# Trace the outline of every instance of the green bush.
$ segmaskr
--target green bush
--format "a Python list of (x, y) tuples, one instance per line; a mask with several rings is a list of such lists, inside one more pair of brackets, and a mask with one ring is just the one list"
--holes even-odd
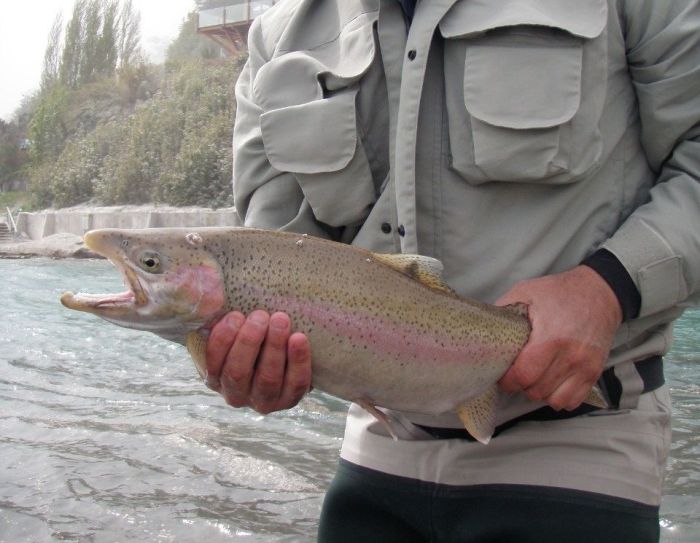
[(20, 208), (26, 211), (30, 210), (32, 208), (28, 192), (18, 191), (8, 191), (6, 192), (0, 192), (0, 212), (4, 212), (7, 207), (14, 210)]
[(54, 160), (59, 156), (65, 146), (69, 134), (67, 124), (67, 118), (69, 114), (70, 90), (64, 86), (56, 85), (42, 97), (32, 117), (29, 127), (29, 138), (32, 142), (30, 154), (33, 164), (40, 164)]
[(217, 207), (232, 206), (231, 176), (232, 168), (232, 156), (230, 142), (231, 132), (229, 119), (225, 116), (211, 119), (210, 124), (197, 131), (190, 132), (183, 142), (179, 152), (171, 168), (162, 175), (160, 180), (158, 194), (160, 200), (173, 206), (195, 205)]
[(100, 167), (100, 159), (94, 135), (70, 142), (63, 151), (56, 165), (55, 172), (50, 182), (53, 194), (53, 204), (57, 207), (64, 207), (73, 205), (91, 198), (94, 192), (93, 185), (99, 173)]
[(128, 89), (149, 87), (145, 97), (131, 104), (132, 91), (115, 84), (114, 78), (94, 82), (74, 90), (56, 87), (41, 102), (32, 121), (33, 157), (31, 188), (39, 205), (71, 206), (92, 199), (104, 204), (136, 204), (156, 202), (178, 205), (222, 206), (231, 204), (232, 127), (235, 109), (233, 87), (243, 59), (226, 59), (214, 61), (171, 61), (163, 81), (155, 76), (152, 68), (141, 72), (127, 85)]

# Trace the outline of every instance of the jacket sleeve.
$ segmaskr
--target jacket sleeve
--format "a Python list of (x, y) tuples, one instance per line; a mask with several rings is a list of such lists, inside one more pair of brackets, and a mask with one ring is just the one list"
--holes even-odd
[(659, 177), (650, 192), (649, 201), (634, 211), (617, 231), (603, 246), (621, 262), (635, 283), (641, 296), (640, 317), (650, 315), (676, 305), (686, 306), (697, 305), (700, 297), (700, 0), (657, 3), (653, 1), (624, 0), (622, 5), (628, 64), (638, 101), (643, 147), (650, 165)]
[(246, 226), (260, 228), (291, 231), (329, 238), (329, 232), (317, 221), (293, 173), (276, 170), (271, 164), (267, 156), (263, 142), (261, 127), (262, 108), (256, 102), (253, 95), (253, 83), (258, 70), (268, 61), (261, 23), (261, 18), (257, 18), (250, 28), (248, 42), (249, 56), (237, 82), (235, 91), (237, 106), (233, 137), (233, 191), (235, 208)]

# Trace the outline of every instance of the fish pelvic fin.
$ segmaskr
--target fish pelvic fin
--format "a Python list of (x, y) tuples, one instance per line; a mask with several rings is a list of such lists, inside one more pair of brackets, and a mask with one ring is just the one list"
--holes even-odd
[(587, 404), (603, 409), (608, 409), (610, 406), (602, 391), (598, 385), (594, 385), (589, 394), (583, 403)]
[(398, 437), (396, 433), (392, 427), (389, 419), (386, 414), (378, 409), (373, 403), (368, 400), (363, 399), (355, 400), (355, 404), (356, 403), (371, 414), (377, 419), (387, 431), (394, 441), (398, 441)]
[(427, 256), (407, 254), (385, 254), (373, 253), (374, 259), (401, 273), (418, 281), (428, 287), (441, 292), (456, 296), (455, 292), (446, 282), (443, 277), (443, 264), (438, 260)]
[(459, 406), (457, 412), (459, 417), (469, 434), (482, 444), (488, 444), (495, 430), (495, 414), (499, 396), (498, 388), (495, 385), (481, 395), (474, 398)]
[(205, 380), (207, 375), (206, 354), (206, 348), (208, 337), (207, 335), (199, 331), (190, 331), (186, 337), (186, 347), (201, 378)]

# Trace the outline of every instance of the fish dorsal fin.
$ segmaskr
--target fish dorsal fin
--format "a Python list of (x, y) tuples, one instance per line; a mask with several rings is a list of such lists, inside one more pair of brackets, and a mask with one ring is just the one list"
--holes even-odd
[(456, 295), (454, 291), (445, 281), (443, 277), (443, 264), (438, 260), (427, 256), (407, 254), (382, 254), (374, 253), (372, 258), (412, 278), (433, 289), (449, 294)]
[(488, 444), (493, 434), (495, 427), (495, 414), (499, 396), (497, 387), (495, 385), (481, 395), (474, 398), (459, 406), (457, 411), (460, 419), (471, 436), (483, 444)]

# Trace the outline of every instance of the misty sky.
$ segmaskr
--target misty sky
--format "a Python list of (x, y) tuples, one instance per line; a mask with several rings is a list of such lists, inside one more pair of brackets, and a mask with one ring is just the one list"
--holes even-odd
[[(57, 13), (63, 12), (64, 25), (70, 18), (74, 0), (55, 0), (13, 1), (3, 0), (0, 13), (0, 118), (10, 120), (12, 114), (19, 105), (24, 95), (28, 95), (38, 88), (42, 69), (44, 53), (49, 32)], [(150, 60), (156, 62), (160, 62), (169, 43), (177, 35), (180, 25), (186, 16), (194, 7), (194, 0), (133, 0), (133, 6), (141, 15), (141, 43)]]

